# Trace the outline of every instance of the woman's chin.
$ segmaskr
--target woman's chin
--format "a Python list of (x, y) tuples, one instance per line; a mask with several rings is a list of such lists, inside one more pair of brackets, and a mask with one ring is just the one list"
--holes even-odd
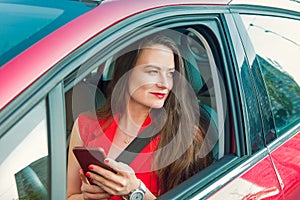
[(162, 108), (164, 104), (162, 103), (158, 103), (156, 104), (152, 104), (151, 107), (153, 109), (158, 109)]

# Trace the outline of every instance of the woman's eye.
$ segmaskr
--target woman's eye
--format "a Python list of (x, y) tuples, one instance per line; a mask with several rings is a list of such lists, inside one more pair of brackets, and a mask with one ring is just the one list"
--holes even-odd
[(168, 73), (169, 77), (174, 77), (174, 71)]
[(148, 73), (151, 74), (157, 74), (159, 72), (156, 70), (149, 70)]

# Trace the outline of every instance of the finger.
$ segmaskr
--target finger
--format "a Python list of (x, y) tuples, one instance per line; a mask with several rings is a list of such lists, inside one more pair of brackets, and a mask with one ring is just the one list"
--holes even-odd
[[(86, 175), (92, 179), (93, 183), (100, 187), (104, 190), (110, 194), (114, 195), (118, 195), (118, 196), (127, 194), (135, 188), (137, 188), (138, 182), (137, 184), (135, 175), (127, 176), (113, 173), (104, 169), (98, 171), (106, 171), (108, 173), (102, 172), (100, 175), (95, 173), (89, 172)], [(95, 165), (95, 171), (97, 171), (97, 167)], [(111, 173), (111, 176), (106, 175)]]
[(93, 184), (97, 185), (98, 186), (110, 194), (115, 195), (121, 195), (126, 194), (129, 192), (127, 190), (124, 194), (124, 189), (127, 184), (127, 179), (122, 176), (116, 174), (110, 171), (97, 166), (94, 166), (93, 170), (97, 172), (96, 173), (88, 172), (86, 174), (87, 177), (89, 177)]
[[(90, 165), (89, 168), (90, 172), (94, 172), (95, 173), (91, 173), (87, 172), (85, 175), (90, 178), (93, 178), (94, 180), (95, 176), (94, 176), (95, 174), (97, 178), (97, 175), (99, 175), (109, 180), (113, 180), (111, 181), (118, 179), (118, 178), (120, 175), (118, 172), (117, 174), (115, 169), (112, 169), (115, 171), (108, 170), (100, 166), (96, 165)], [(93, 176), (90, 175), (92, 174)]]
[(102, 189), (108, 193), (112, 195), (116, 195), (120, 196), (128, 194), (128, 192), (126, 191), (124, 191), (123, 187), (120, 186), (120, 185), (110, 181), (108, 181), (103, 178), (101, 179), (103, 180), (99, 180), (99, 181), (95, 179), (95, 181), (93, 178), (93, 183), (97, 185)]
[(115, 161), (115, 160), (108, 158), (107, 157), (104, 161), (106, 165), (107, 165), (113, 169), (118, 173), (124, 174), (122, 173), (130, 174), (134, 174), (134, 173), (133, 169), (124, 163)]
[[(101, 167), (96, 165), (91, 165), (90, 164), (89, 169), (93, 172), (88, 172), (87, 171), (86, 176), (92, 179), (94, 184), (98, 185), (108, 192), (112, 194), (128, 194), (130, 188), (132, 188), (132, 182), (136, 179), (135, 174), (132, 168), (125, 164), (120, 162), (117, 162), (111, 159), (106, 159), (105, 163), (119, 173), (112, 172)], [(110, 191), (114, 191), (113, 193)]]
[(88, 184), (90, 184), (87, 178), (84, 174), (82, 169), (80, 169), (79, 172), (80, 177), (83, 183)]
[(112, 196), (111, 195), (105, 192), (106, 193), (83, 193), (84, 200), (85, 199), (108, 199)]
[(81, 188), (81, 191), (84, 197), (86, 197), (83, 199), (106, 199), (110, 198), (111, 195), (106, 192), (106, 191), (99, 187), (95, 185), (85, 184), (83, 184)]

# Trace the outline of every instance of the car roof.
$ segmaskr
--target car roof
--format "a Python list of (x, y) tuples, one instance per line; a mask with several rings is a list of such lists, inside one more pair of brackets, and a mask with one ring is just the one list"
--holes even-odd
[[(0, 68), (0, 83), (1, 87), (0, 92), (0, 111), (24, 90), (61, 60), (77, 48), (83, 43), (87, 41), (100, 32), (103, 31), (119, 21), (123, 19), (144, 11), (165, 6), (188, 5), (195, 5), (199, 4), (208, 5), (216, 5), (223, 6), (228, 4), (230, 0), (217, 0), (213, 1), (209, 0), (162, 0), (158, 1), (148, 0), (109, 0), (103, 2), (97, 7), (78, 17), (52, 33), (30, 47), (13, 59), (8, 62)], [(64, 42), (63, 46), (60, 41), (56, 39), (59, 38)], [(79, 32), (82, 34), (77, 34)]]
[(232, 0), (230, 3), (230, 5), (241, 5), (248, 6), (246, 5), (257, 6), (262, 6), (266, 7), (283, 9), (298, 12), (300, 12), (300, 1), (298, 0)]

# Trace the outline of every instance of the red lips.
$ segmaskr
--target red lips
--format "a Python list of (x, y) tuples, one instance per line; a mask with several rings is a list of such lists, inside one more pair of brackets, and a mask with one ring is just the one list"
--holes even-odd
[(162, 99), (167, 95), (165, 93), (150, 93), (152, 94), (158, 98), (158, 99)]

